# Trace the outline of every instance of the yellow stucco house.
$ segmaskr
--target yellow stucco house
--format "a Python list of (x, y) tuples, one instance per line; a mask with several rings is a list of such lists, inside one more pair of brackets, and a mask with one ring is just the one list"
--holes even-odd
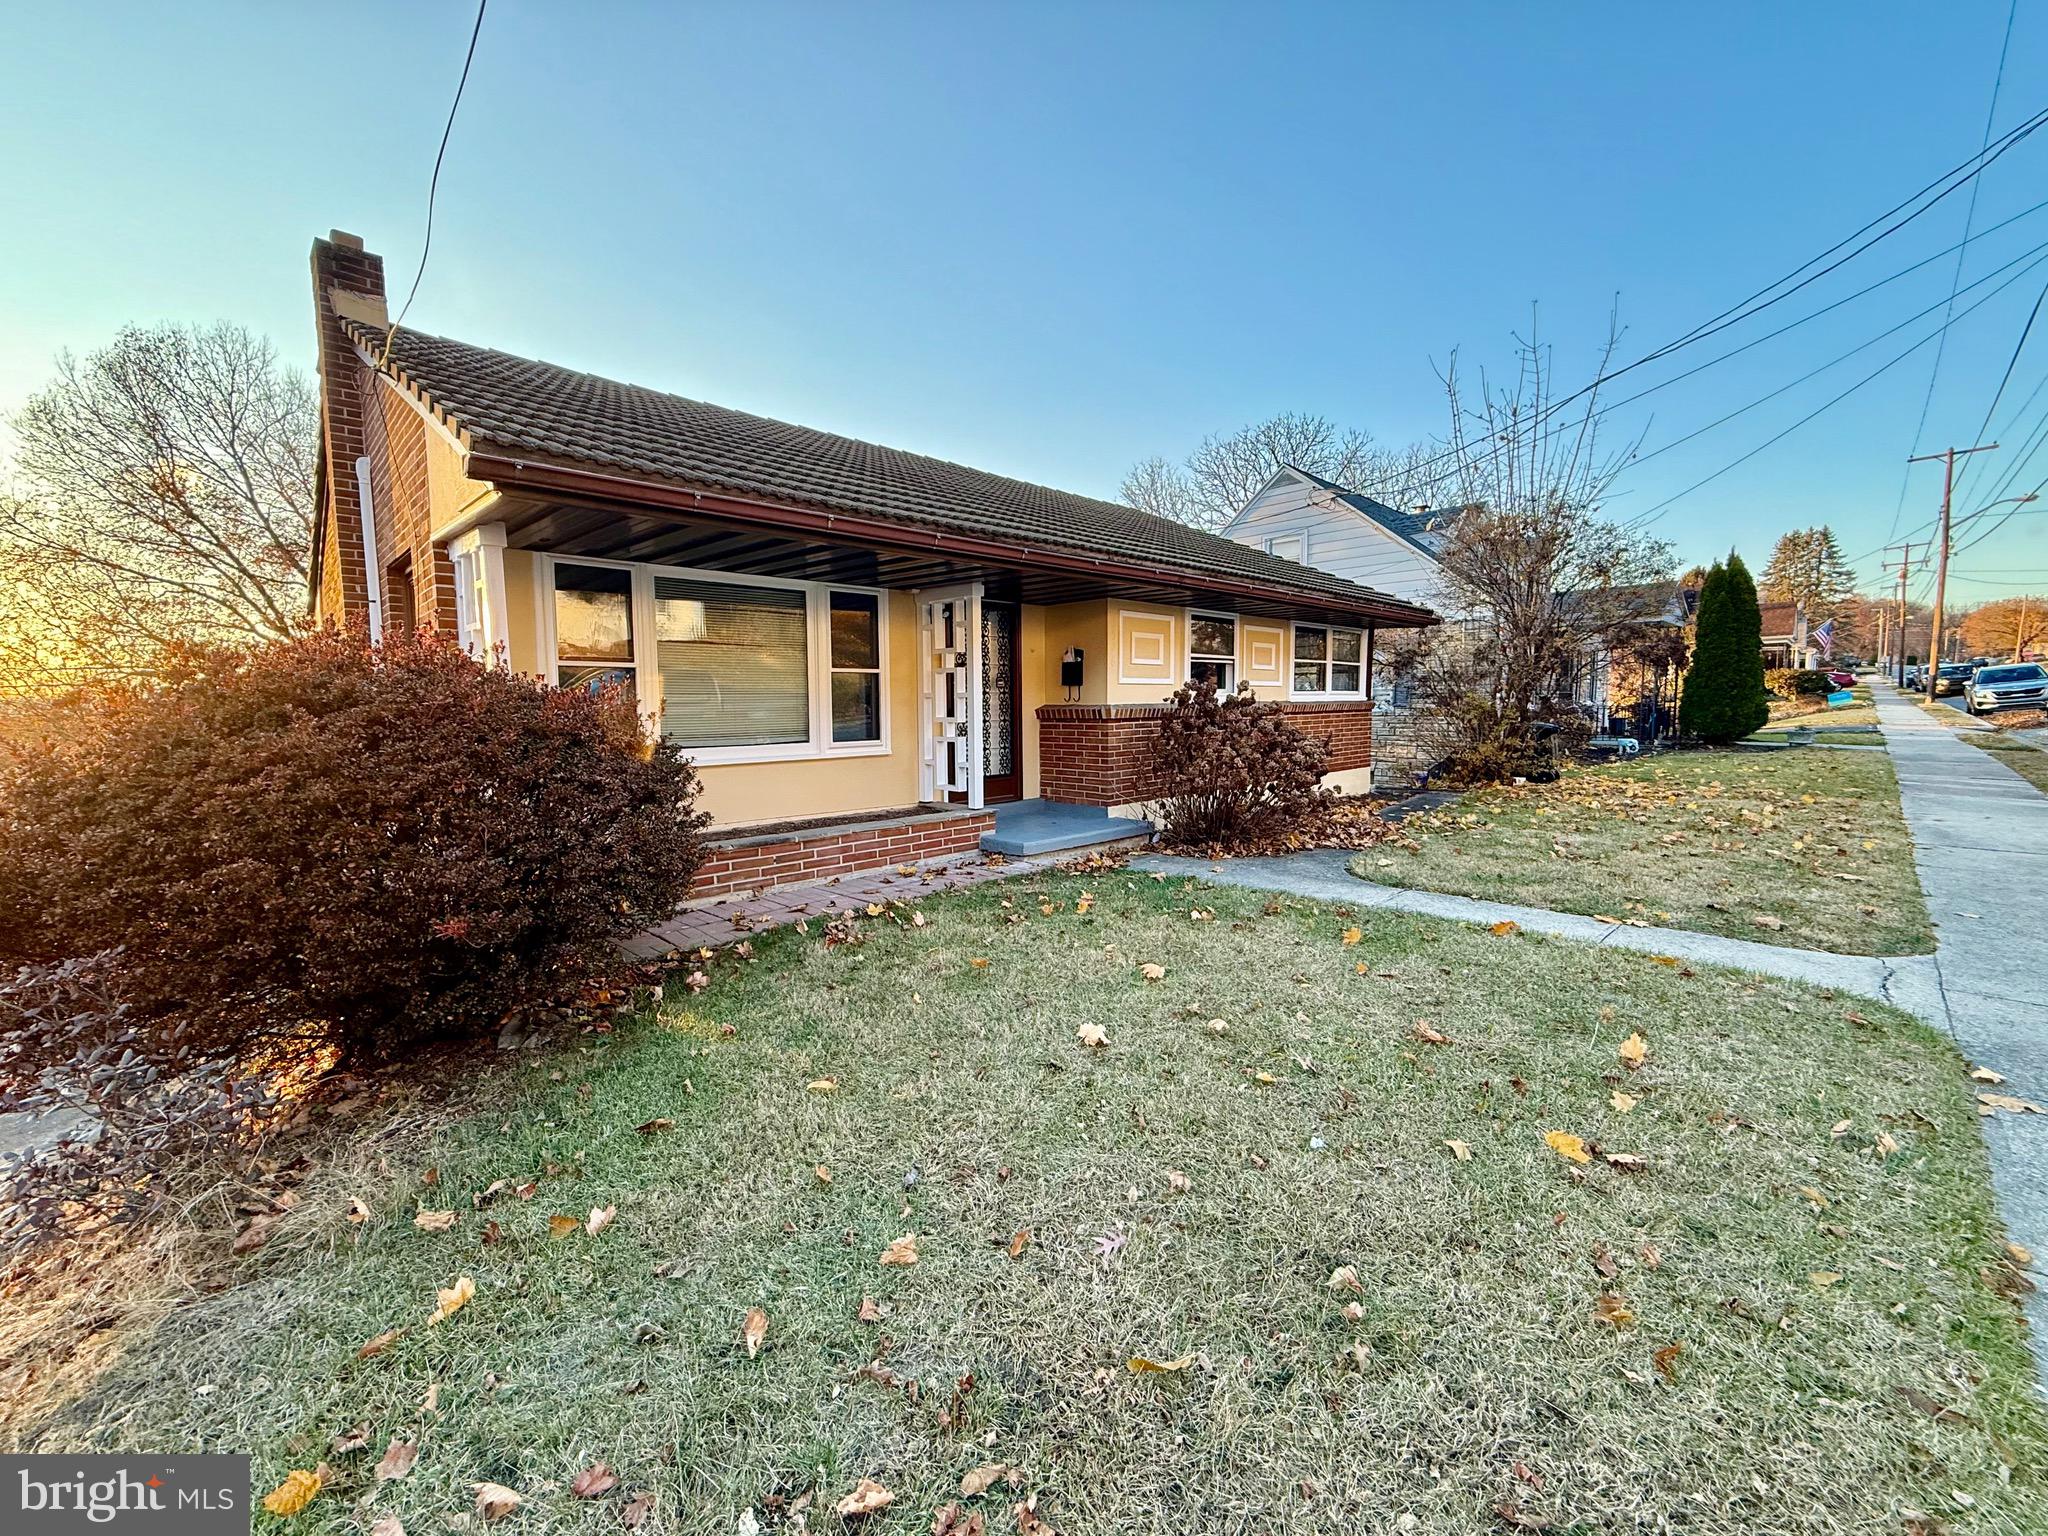
[(313, 249), (323, 433), (312, 601), (317, 620), (383, 631), (426, 623), (452, 631), (477, 655), (563, 685), (621, 684), (698, 765), (716, 842), (697, 889), (706, 896), (986, 847), (1013, 853), (1086, 845), (1142, 832), (1161, 700), (1192, 675), (1275, 695), (1330, 744), (1331, 781), (1358, 790), (1369, 784), (1375, 632), (1434, 623), (1430, 610), (1266, 552), (1116, 505), (389, 325), (381, 260), (338, 231)]

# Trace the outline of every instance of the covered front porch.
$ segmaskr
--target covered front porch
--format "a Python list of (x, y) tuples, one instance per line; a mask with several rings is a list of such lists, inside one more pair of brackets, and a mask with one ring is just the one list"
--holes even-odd
[(1169, 694), (1191, 675), (1280, 697), (1333, 743), (1332, 767), (1347, 789), (1368, 786), (1375, 626), (1352, 610), (1184, 572), (1128, 571), (1096, 557), (1050, 552), (1042, 561), (999, 560), (970, 538), (895, 528), (887, 541), (838, 517), (801, 528), (741, 523), (741, 509), (692, 493), (690, 507), (653, 507), (494, 480), (443, 536), (454, 578), (458, 630), (475, 651), (555, 684), (629, 688), (648, 721), (696, 762), (716, 830), (732, 838), (794, 820), (1013, 807), (985, 846), (1004, 853), (1138, 836), (1154, 791), (1148, 743)]

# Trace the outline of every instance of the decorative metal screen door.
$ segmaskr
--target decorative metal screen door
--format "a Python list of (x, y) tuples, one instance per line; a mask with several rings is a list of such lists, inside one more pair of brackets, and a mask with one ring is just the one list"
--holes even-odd
[(1020, 725), (1020, 610), (1012, 603), (984, 601), (982, 611), (980, 672), (983, 790), (985, 800), (995, 802), (1019, 799), (1022, 791)]
[(979, 583), (968, 587), (920, 594), (922, 742), (919, 792), (926, 801), (960, 800), (977, 809), (984, 804), (982, 762), (982, 690), (978, 685), (982, 662), (981, 600)]

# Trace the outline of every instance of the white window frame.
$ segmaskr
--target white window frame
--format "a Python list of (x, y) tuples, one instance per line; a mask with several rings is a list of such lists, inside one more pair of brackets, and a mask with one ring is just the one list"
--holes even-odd
[[(1366, 630), (1362, 627), (1299, 622), (1291, 626), (1287, 676), (1289, 697), (1305, 700), (1353, 701), (1371, 697)], [(1299, 632), (1307, 628), (1314, 628), (1326, 633), (1325, 656), (1320, 662), (1305, 663), (1320, 666), (1326, 684), (1330, 678), (1334, 665), (1352, 665), (1336, 662), (1333, 657), (1335, 635), (1341, 632), (1355, 634), (1359, 640), (1360, 687), (1356, 690), (1334, 691), (1326, 687), (1321, 690), (1302, 690), (1295, 685), (1295, 667), (1302, 664), (1299, 653)]]
[[(1304, 528), (1271, 535), (1265, 540), (1265, 551), (1278, 557), (1290, 559), (1307, 566), (1310, 562), (1311, 536), (1309, 530)], [(1300, 546), (1300, 553), (1296, 555), (1286, 555), (1274, 547), (1278, 544), (1296, 540)]]
[[(889, 642), (889, 589), (835, 582), (808, 582), (699, 568), (538, 553), (534, 560), (541, 676), (552, 685), (559, 681), (555, 625), (554, 576), (556, 565), (571, 564), (626, 570), (632, 575), (631, 607), (638, 711), (658, 728), (663, 705), (656, 647), (654, 582), (658, 576), (673, 576), (710, 583), (795, 590), (805, 592), (809, 711), (807, 741), (772, 745), (683, 748), (690, 760), (700, 765), (762, 763), (889, 755), (892, 749)], [(877, 599), (881, 734), (879, 741), (836, 743), (832, 742), (830, 684), (830, 594), (835, 591), (875, 595)]]
[[(824, 599), (825, 636), (824, 675), (826, 745), (842, 753), (861, 748), (873, 748), (878, 743), (869, 741), (839, 743), (833, 739), (831, 685), (837, 675), (873, 675), (876, 679), (877, 708), (882, 742), (887, 740), (888, 716), (886, 701), (887, 662), (886, 655), (886, 634), (888, 626), (888, 601), (886, 592), (870, 593), (869, 589), (854, 588), (835, 584), (825, 584), (822, 588)], [(875, 665), (860, 667), (836, 665), (831, 656), (831, 599), (839, 594), (876, 596), (874, 619), (876, 630)]]
[(1243, 679), (1244, 669), (1241, 654), (1243, 640), (1242, 615), (1222, 610), (1204, 610), (1189, 608), (1185, 614), (1186, 647), (1184, 654), (1184, 681), (1192, 681), (1197, 661), (1216, 662), (1227, 659), (1219, 654), (1198, 654), (1193, 651), (1194, 628), (1197, 621), (1206, 619), (1228, 622), (1232, 627), (1232, 653), (1228, 658), (1231, 672), (1228, 686), (1219, 689), (1220, 693), (1228, 694), (1234, 692)]
[(508, 640), (506, 624), (507, 603), (502, 562), (507, 537), (503, 523), (484, 524), (450, 541), (448, 547), (455, 580), (458, 633), (463, 649), (486, 666), (506, 664)]

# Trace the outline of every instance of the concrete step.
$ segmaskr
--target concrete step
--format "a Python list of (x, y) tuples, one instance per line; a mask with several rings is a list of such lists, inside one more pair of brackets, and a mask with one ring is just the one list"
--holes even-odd
[(1032, 799), (996, 807), (996, 827), (979, 840), (982, 851), (1016, 857), (1040, 855), (1152, 837), (1153, 825), (1149, 820), (1110, 816), (1106, 808)]

